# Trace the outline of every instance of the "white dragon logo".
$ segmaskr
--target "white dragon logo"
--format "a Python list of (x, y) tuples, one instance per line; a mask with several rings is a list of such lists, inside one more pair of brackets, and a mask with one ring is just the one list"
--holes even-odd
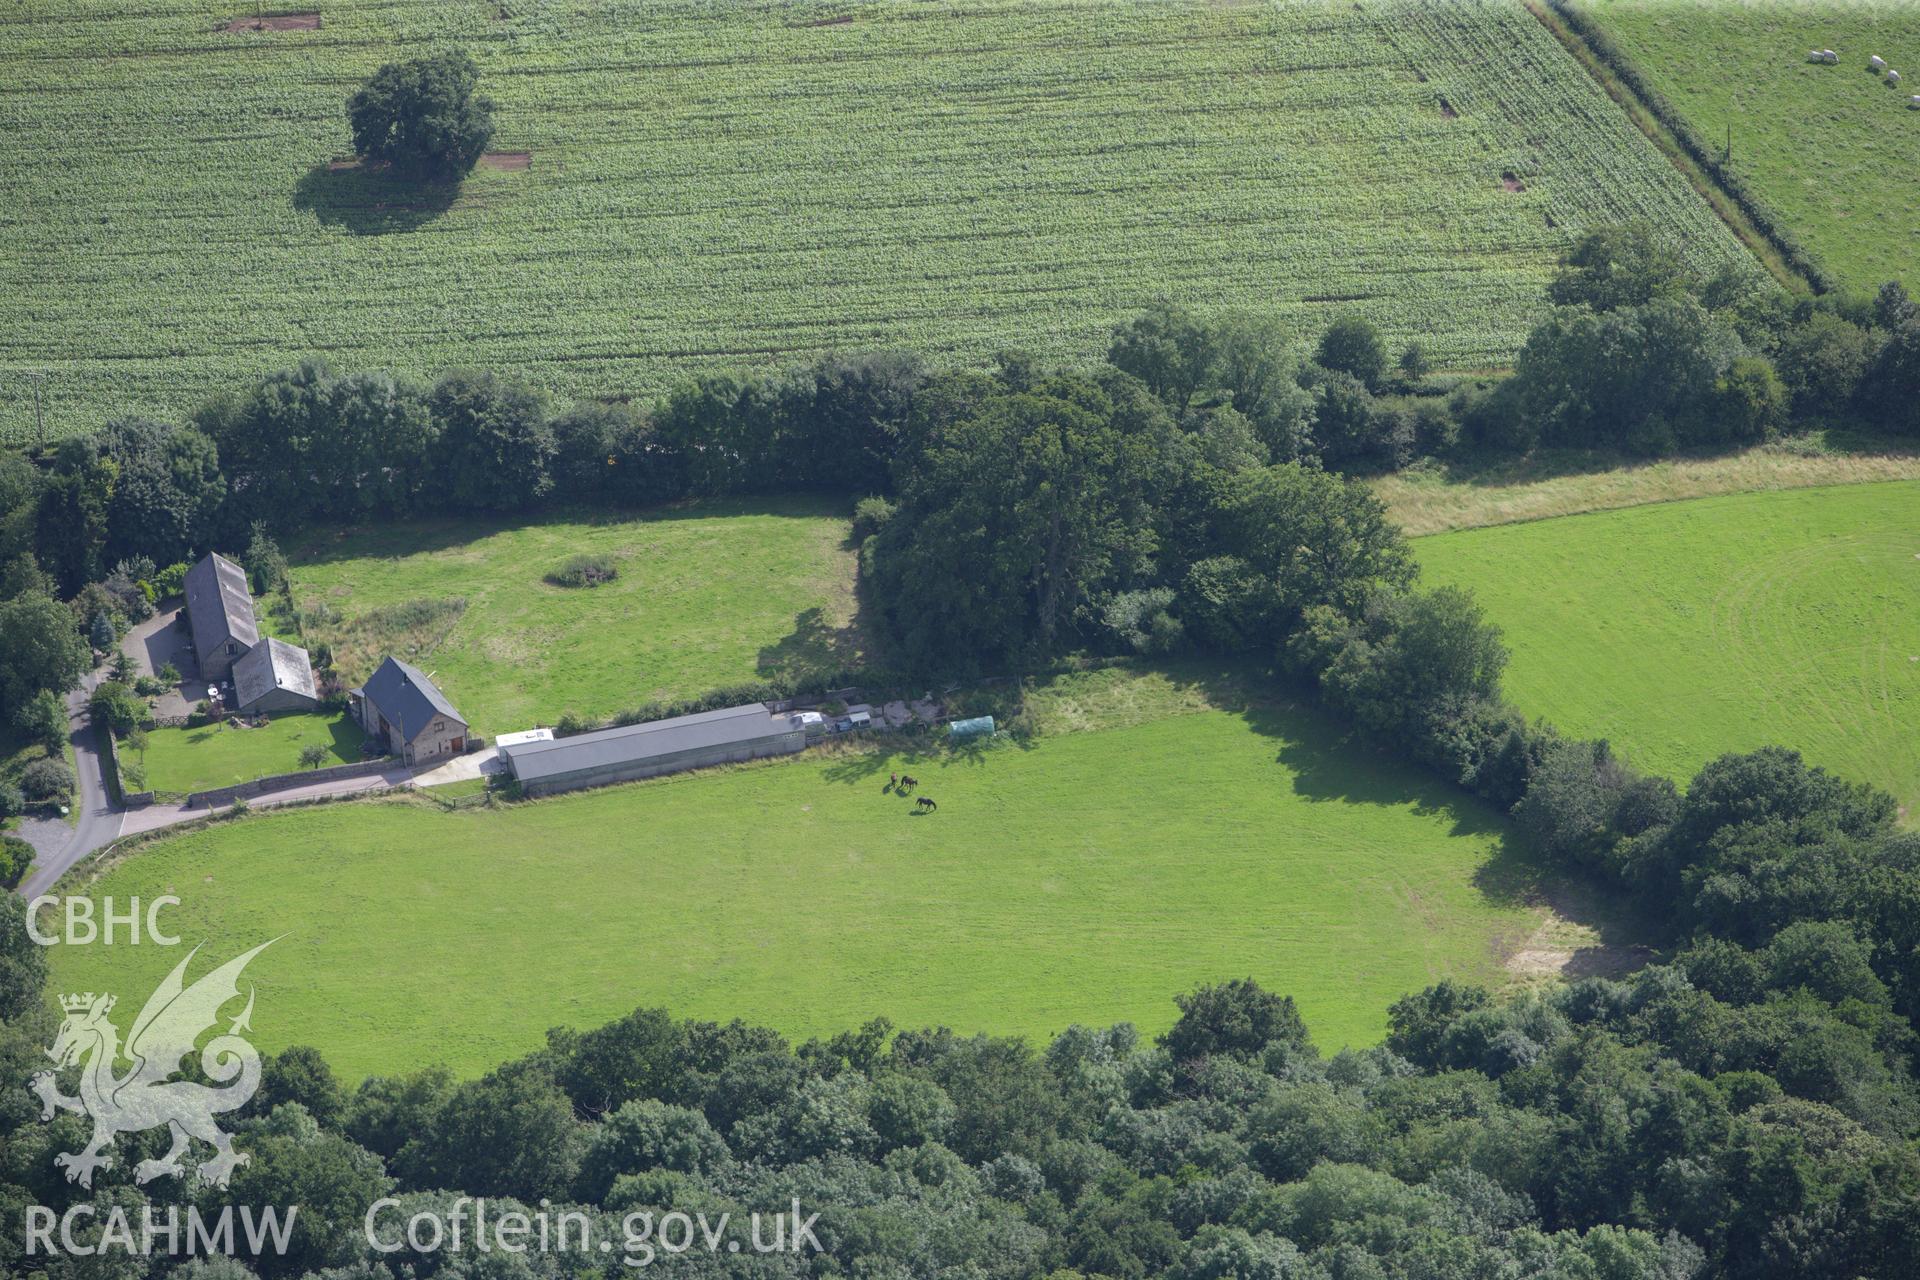
[[(214, 1116), (241, 1108), (254, 1094), (262, 1077), (259, 1053), (238, 1033), (249, 1029), (254, 993), (225, 1033), (210, 1040), (200, 1054), (201, 1070), (217, 1086), (172, 1079), (202, 1033), (216, 1024), (222, 1007), (240, 994), (236, 983), (244, 967), (272, 942), (253, 948), (186, 987), (182, 978), (198, 947), (181, 962), (151, 995), (132, 1025), (123, 1056), (116, 1027), (107, 1019), (116, 999), (107, 993), (61, 997), (65, 1019), (47, 1056), (61, 1069), (82, 1062), (78, 1098), (60, 1095), (53, 1071), (37, 1073), (29, 1086), (43, 1102), (42, 1120), (50, 1120), (58, 1109), (90, 1115), (95, 1128), (83, 1152), (56, 1154), (54, 1164), (65, 1169), (67, 1180), (91, 1189), (94, 1170), (113, 1166), (108, 1150), (117, 1134), (169, 1126), (173, 1144), (162, 1160), (141, 1160), (134, 1171), (137, 1183), (185, 1173), (181, 1161), (194, 1137), (214, 1147), (215, 1155), (196, 1170), (203, 1183), (225, 1187), (234, 1168), (249, 1163), (250, 1156), (233, 1151), (231, 1138), (216, 1126)], [(122, 1056), (133, 1065), (121, 1076), (114, 1071)]]

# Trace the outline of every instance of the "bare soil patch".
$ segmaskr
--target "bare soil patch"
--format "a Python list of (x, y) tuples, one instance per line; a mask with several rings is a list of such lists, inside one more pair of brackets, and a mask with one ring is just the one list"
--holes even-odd
[(1493, 955), (1512, 985), (1537, 986), (1592, 977), (1618, 979), (1659, 960), (1659, 953), (1647, 944), (1643, 923), (1622, 912), (1622, 906), (1591, 884), (1568, 878), (1528, 883), (1521, 889), (1528, 903), (1539, 912), (1534, 928), (1493, 940)]
[(517, 171), (529, 169), (531, 162), (531, 151), (505, 151), (503, 152), (490, 152), (483, 154), (479, 162), (482, 166), (497, 170), (508, 171)]
[(1441, 114), (1444, 119), (1453, 120), (1458, 118), (1459, 112), (1443, 97), (1438, 99), (1438, 103)]
[(334, 158), (327, 163), (328, 172), (339, 172), (355, 170), (361, 167), (362, 159), (357, 157)]
[(1628, 975), (1652, 962), (1656, 957), (1652, 949), (1636, 946), (1613, 946), (1600, 944), (1589, 946), (1526, 946), (1516, 951), (1505, 963), (1506, 970), (1516, 978), (1523, 980), (1562, 978), (1572, 980), (1590, 977), (1615, 979)]
[(1523, 183), (1511, 170), (1502, 174), (1501, 180), (1504, 189), (1512, 194), (1526, 190)]
[(844, 14), (798, 23), (792, 25), (804, 28), (818, 28), (852, 24), (854, 20), (854, 16), (850, 14)]
[(322, 14), (317, 11), (295, 13), (258, 15), (235, 18), (219, 29), (226, 32), (290, 31), (295, 30), (316, 30), (322, 27)]

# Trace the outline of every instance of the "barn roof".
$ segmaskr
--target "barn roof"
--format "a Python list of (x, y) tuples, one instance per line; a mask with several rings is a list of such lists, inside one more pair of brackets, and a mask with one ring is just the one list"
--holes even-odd
[(412, 742), (435, 717), (451, 718), (464, 726), (468, 723), (427, 676), (411, 665), (389, 656), (362, 687), (361, 692), (389, 722), (398, 728), (403, 742)]
[(729, 708), (608, 729), (552, 740), (501, 746), (517, 780), (525, 782), (698, 750), (741, 744), (796, 731), (800, 726), (793, 714), (772, 714), (765, 703), (753, 703)]
[(276, 690), (286, 690), (317, 701), (317, 693), (309, 656), (306, 650), (275, 638), (265, 640), (233, 663), (232, 674), (237, 704), (242, 711)]
[(195, 652), (202, 657), (217, 652), (231, 639), (249, 649), (258, 643), (259, 635), (245, 572), (238, 565), (215, 553), (210, 553), (188, 570), (184, 580), (184, 589)]

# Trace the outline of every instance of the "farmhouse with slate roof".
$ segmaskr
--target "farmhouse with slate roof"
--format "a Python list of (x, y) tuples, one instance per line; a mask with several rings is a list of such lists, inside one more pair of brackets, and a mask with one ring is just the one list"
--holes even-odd
[(245, 570), (218, 554), (209, 554), (189, 569), (184, 584), (189, 624), (200, 677), (210, 685), (232, 679), (235, 709), (246, 715), (314, 710), (319, 701), (308, 651), (276, 639), (261, 640)]
[(348, 693), (364, 731), (373, 739), (385, 742), (389, 753), (400, 757), (409, 765), (444, 756), (459, 754), (466, 749), (469, 725), (425, 673), (389, 655), (363, 686)]
[(313, 710), (319, 701), (309, 657), (306, 650), (274, 638), (267, 638), (232, 663), (232, 676), (238, 707), (248, 714)]
[(183, 582), (195, 655), (202, 679), (211, 684), (228, 679), (233, 663), (259, 643), (259, 635), (246, 575), (240, 566), (217, 554), (209, 554), (189, 569)]

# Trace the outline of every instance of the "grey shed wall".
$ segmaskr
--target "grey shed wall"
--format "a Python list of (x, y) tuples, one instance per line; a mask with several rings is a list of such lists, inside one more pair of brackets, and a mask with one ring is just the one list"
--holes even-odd
[(532, 796), (545, 796), (573, 790), (637, 780), (696, 768), (799, 752), (807, 745), (804, 730), (796, 728), (747, 741), (610, 763), (522, 783), (525, 793)]
[(268, 692), (246, 706), (247, 713), (311, 712), (319, 706), (316, 700), (290, 688), (281, 687)]

